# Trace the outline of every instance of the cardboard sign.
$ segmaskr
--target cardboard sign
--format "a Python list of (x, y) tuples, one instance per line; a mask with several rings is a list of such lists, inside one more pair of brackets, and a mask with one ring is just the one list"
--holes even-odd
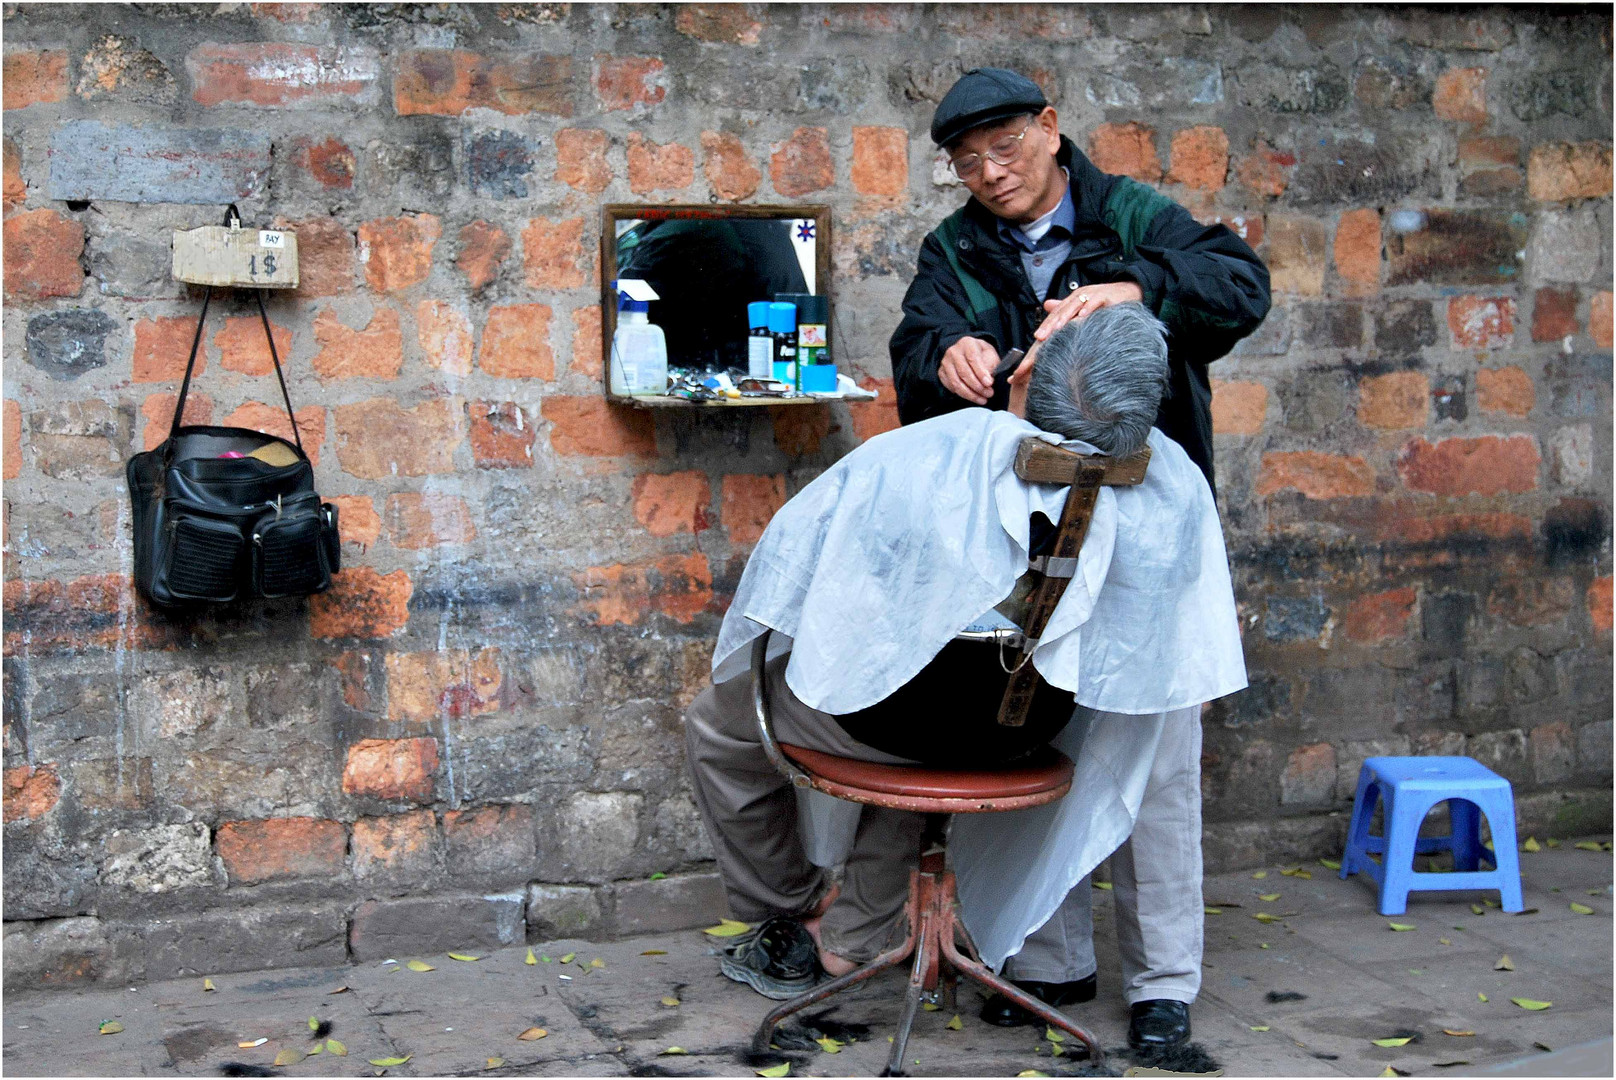
[(258, 230), (229, 226), (205, 226), (200, 228), (174, 232), (172, 274), (175, 279), (194, 284), (264, 288), (295, 288), (298, 284), (298, 251), (295, 233), (287, 230)]

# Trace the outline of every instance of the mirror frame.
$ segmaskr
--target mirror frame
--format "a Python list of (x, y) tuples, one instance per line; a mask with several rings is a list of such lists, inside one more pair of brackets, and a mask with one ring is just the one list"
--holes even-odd
[(602, 391), (609, 400), (632, 402), (637, 398), (612, 394), (610, 387), (610, 364), (611, 344), (616, 328), (617, 297), (610, 284), (617, 276), (615, 223), (621, 219), (660, 220), (679, 218), (693, 220), (719, 220), (737, 218), (814, 218), (816, 228), (815, 269), (816, 295), (831, 296), (831, 209), (828, 205), (772, 204), (725, 205), (719, 204), (605, 204), (602, 209), (600, 264)]

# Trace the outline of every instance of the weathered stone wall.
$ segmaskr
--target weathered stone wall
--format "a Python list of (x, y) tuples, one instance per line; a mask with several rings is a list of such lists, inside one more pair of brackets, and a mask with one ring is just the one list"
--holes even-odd
[[(1021, 68), (1045, 84), (1068, 132), (1107, 169), (1133, 174), (1244, 235), (1272, 265), (1276, 303), (1267, 325), (1216, 368), (1217, 466), (1254, 686), (1207, 711), (1205, 774), (1208, 855), (1214, 867), (1325, 852), (1338, 841), (1360, 758), (1371, 753), (1472, 753), (1513, 779), (1528, 829), (1567, 830), (1609, 821), (1611, 756), (1611, 22), (1608, 9), (1285, 7), (363, 5), (5, 6), (5, 897), (7, 981), (69, 982), (391, 955), (428, 946), (687, 925), (720, 906), (682, 769), (679, 712), (699, 688), (726, 598), (770, 513), (839, 455), (893, 423), (886, 345), (922, 234), (961, 200), (925, 136), (934, 103), (963, 68), (987, 62)], [(124, 458), (163, 436), (199, 297), (168, 279), (169, 230), (217, 222), (231, 200), (250, 222), (297, 228), (303, 287), (269, 301), (322, 492), (341, 503), (347, 567), (331, 595), (187, 619), (156, 615), (132, 596)], [(886, 394), (880, 404), (701, 415), (613, 410), (600, 398), (599, 204), (635, 200), (832, 204), (837, 356)], [(233, 297), (209, 329), (194, 418), (286, 430), (253, 308)]]

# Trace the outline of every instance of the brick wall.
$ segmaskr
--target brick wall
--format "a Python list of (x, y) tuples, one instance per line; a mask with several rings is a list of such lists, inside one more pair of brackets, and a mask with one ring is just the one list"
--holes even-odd
[[(1103, 168), (1136, 176), (1247, 237), (1272, 266), (1276, 307), (1266, 326), (1214, 369), (1217, 464), (1253, 688), (1208, 710), (1204, 777), (1209, 863), (1222, 867), (1328, 851), (1368, 753), (1468, 752), (1514, 780), (1528, 829), (1608, 826), (1611, 753), (1611, 24), (1608, 10), (1339, 8), (438, 5), (21, 6), (6, 6), (4, 63), (5, 903), (8, 980), (59, 982), (369, 957), (420, 946), (685, 925), (720, 905), (681, 767), (680, 709), (699, 690), (727, 596), (770, 513), (832, 461), (894, 421), (885, 346), (922, 234), (961, 200), (925, 135), (935, 101), (965, 66), (1019, 66), (1047, 87), (1068, 132)], [(168, 231), (216, 222), (229, 200), (252, 222), (298, 229), (303, 286), (268, 302), (322, 493), (341, 503), (347, 567), (330, 595), (195, 618), (154, 615), (132, 595), (124, 458), (163, 436), (198, 297), (168, 279)], [(598, 206), (603, 201), (830, 202), (838, 354), (883, 402), (711, 416), (615, 410), (599, 396)], [(193, 418), (287, 432), (252, 308), (237, 297), (210, 327)]]

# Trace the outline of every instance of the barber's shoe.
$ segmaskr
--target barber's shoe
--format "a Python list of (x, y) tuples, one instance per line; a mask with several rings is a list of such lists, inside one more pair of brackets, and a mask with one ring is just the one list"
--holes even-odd
[(1180, 1001), (1163, 999), (1151, 999), (1134, 1003), (1130, 1008), (1129, 1045), (1137, 1050), (1158, 1050), (1180, 1045), (1188, 1041), (1191, 1031), (1188, 1005)]
[[(1082, 979), (1059, 983), (1011, 980), (1014, 985), (1043, 1002), (1057, 1008), (1066, 1005), (1093, 1001), (1097, 991), (1097, 974), (1093, 974)], [(985, 1022), (1002, 1027), (1020, 1026), (1038, 1022), (1038, 1018), (1002, 994), (995, 993), (988, 998), (981, 1011), (981, 1017)]]
[(772, 917), (725, 948), (720, 962), (722, 974), (735, 981), (745, 983), (764, 996), (776, 1000), (788, 1000), (811, 989), (821, 981), (822, 973), (815, 942), (800, 922), (792, 918)]

